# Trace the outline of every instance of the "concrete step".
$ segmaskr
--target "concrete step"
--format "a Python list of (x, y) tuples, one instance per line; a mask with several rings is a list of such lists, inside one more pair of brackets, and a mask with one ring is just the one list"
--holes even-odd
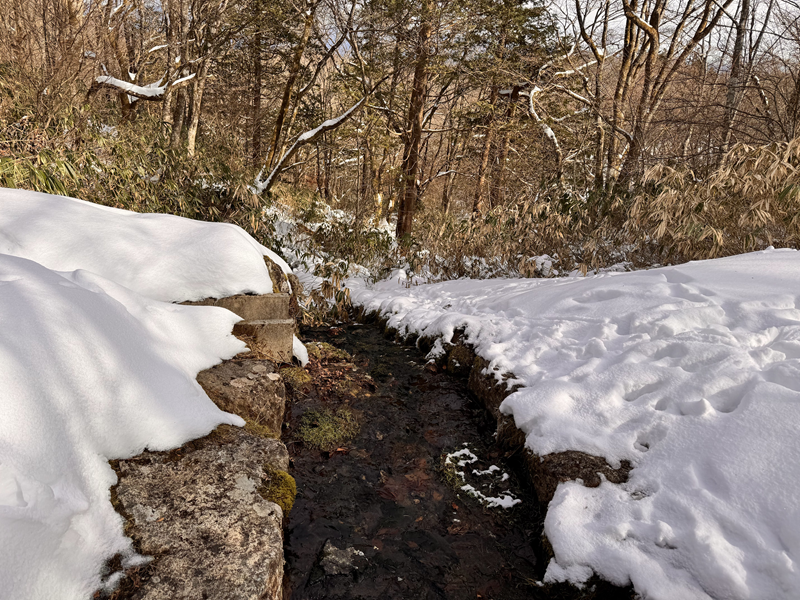
[(211, 298), (196, 302), (185, 302), (184, 304), (194, 305), (217, 306), (230, 310), (246, 321), (261, 321), (289, 319), (289, 307), (290, 295), (285, 293), (275, 293), (260, 295), (238, 295), (217, 299)]
[(257, 351), (266, 355), (268, 359), (278, 363), (285, 362), (291, 362), (293, 353), (294, 319), (264, 319), (244, 321), (235, 324), (233, 330), (234, 335), (242, 335), (251, 337), (253, 342), (250, 342), (251, 350)]

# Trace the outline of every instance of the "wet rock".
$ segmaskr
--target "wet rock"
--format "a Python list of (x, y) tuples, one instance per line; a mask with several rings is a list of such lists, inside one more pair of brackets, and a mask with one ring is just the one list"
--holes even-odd
[(621, 466), (617, 469), (612, 468), (603, 458), (576, 451), (569, 451), (550, 454), (540, 457), (526, 449), (523, 459), (525, 469), (528, 477), (535, 489), (540, 502), (549, 503), (552, 499), (559, 483), (570, 481), (581, 480), (583, 485), (587, 487), (598, 487), (602, 481), (601, 475), (614, 484), (624, 483), (627, 479), (632, 467), (628, 461), (622, 461)]
[(257, 491), (268, 483), (271, 471), (288, 469), (288, 453), (281, 442), (251, 434), (240, 428), (221, 426), (209, 436), (168, 452), (145, 452), (135, 458), (112, 462), (120, 481), (111, 491), (116, 509), (126, 518), (126, 530), (140, 553), (153, 557), (146, 576), (126, 598), (138, 600), (168, 600), (210, 598), (233, 600), (282, 599), (283, 557), (282, 512), (278, 505), (263, 498)]
[(285, 387), (271, 362), (260, 360), (234, 360), (225, 362), (198, 374), (197, 380), (214, 402), (223, 410), (237, 414), (260, 428), (276, 435), (280, 433), (285, 407)]
[(498, 408), (505, 398), (522, 386), (507, 387), (506, 380), (512, 377), (511, 374), (505, 374), (500, 382), (495, 376), (495, 372), (491, 370), (489, 362), (479, 356), (473, 359), (469, 377), (469, 388), (484, 405), (487, 410), (499, 421), (502, 416)]
[(348, 547), (344, 549), (340, 549), (333, 545), (330, 540), (327, 540), (323, 548), (320, 563), (322, 569), (326, 575), (346, 575), (351, 573), (359, 567), (355, 564), (357, 559), (365, 555), (353, 547)]

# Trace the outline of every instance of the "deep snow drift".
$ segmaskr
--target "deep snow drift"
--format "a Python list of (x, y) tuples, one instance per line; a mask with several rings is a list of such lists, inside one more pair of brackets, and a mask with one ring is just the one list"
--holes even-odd
[(0, 498), (0, 600), (86, 600), (101, 586), (102, 564), (119, 551), (129, 564), (139, 559), (123, 534), (122, 522), (111, 506), (109, 489), (117, 480), (107, 460), (133, 456), (145, 449), (165, 450), (206, 434), (220, 423), (244, 425), (239, 417), (220, 411), (195, 381), (197, 373), (247, 349), (230, 332), (239, 317), (225, 309), (165, 303), (252, 292), (272, 293), (272, 284), (262, 255), (269, 255), (287, 272), (291, 271), (282, 260), (235, 225), (198, 222), (169, 215), (132, 213), (68, 198), (18, 190), (0, 189)]
[(84, 269), (102, 276), (150, 298), (170, 302), (223, 297), (243, 293), (264, 294), (273, 291), (268, 271), (262, 257), (267, 254), (287, 272), (291, 272), (285, 262), (234, 224), (207, 223), (165, 214), (142, 214), (103, 206), (71, 198), (21, 190), (0, 188), (0, 253), (31, 259), (53, 270), (64, 271)]
[(527, 436), (527, 446), (540, 455), (572, 449), (604, 457), (615, 467), (625, 458), (635, 464), (628, 483), (588, 489), (575, 482), (560, 485), (549, 509), (544, 529), (556, 553), (544, 580), (583, 582), (594, 572), (621, 586), (631, 581), (639, 594), (653, 600), (708, 598), (795, 599), (800, 588), (800, 449), (796, 438), (800, 417), (800, 253), (790, 250), (768, 251), (647, 271), (545, 280), (465, 280), (407, 288), (394, 280), (369, 288), (351, 281), (352, 299), (368, 309), (380, 310), (398, 330), (450, 338), (456, 328), (465, 327), (467, 339), (498, 373), (512, 371), (524, 387), (507, 398), (501, 408)]
[(100, 585), (100, 566), (117, 551), (131, 555), (130, 542), (123, 536), (121, 519), (111, 507), (108, 488), (117, 481), (107, 459), (134, 456), (146, 447), (155, 450), (168, 449), (210, 432), (218, 423), (244, 424), (239, 417), (219, 411), (195, 381), (196, 373), (246, 349), (229, 332), (239, 317), (223, 309), (168, 304), (144, 298), (112, 282), (85, 271), (57, 273), (26, 259), (0, 255), (0, 322), (3, 332), (0, 342), (0, 598), (12, 600), (87, 599)]

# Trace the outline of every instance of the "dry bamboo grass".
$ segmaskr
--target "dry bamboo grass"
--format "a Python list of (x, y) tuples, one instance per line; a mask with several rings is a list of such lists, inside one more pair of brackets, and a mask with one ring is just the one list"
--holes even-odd
[(625, 228), (631, 235), (642, 239), (651, 236), (672, 262), (719, 257), (762, 249), (768, 246), (797, 247), (800, 233), (800, 138), (789, 142), (757, 147), (738, 145), (729, 152), (718, 169), (706, 180), (698, 180), (691, 171), (680, 171), (664, 165), (655, 166), (645, 174), (642, 188), (646, 190), (636, 196), (629, 210)]
[[(619, 215), (623, 203), (617, 203), (606, 217), (598, 218), (596, 205), (586, 200), (571, 201), (544, 196), (513, 205), (497, 207), (478, 217), (459, 219), (428, 214), (424, 215), (415, 234), (416, 242), (409, 260), (415, 273), (424, 273), (431, 280), (442, 280), (466, 277), (476, 278), (495, 277), (547, 277), (576, 270), (586, 271), (628, 262), (630, 268), (647, 266), (654, 262), (654, 249), (649, 241), (636, 240), (630, 237), (631, 232), (621, 226), (625, 219)], [(552, 259), (553, 270), (540, 258), (546, 255)]]

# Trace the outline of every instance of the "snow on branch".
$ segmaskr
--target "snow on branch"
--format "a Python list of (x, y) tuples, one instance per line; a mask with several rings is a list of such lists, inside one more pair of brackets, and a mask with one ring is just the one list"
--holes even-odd
[(572, 69), (556, 72), (553, 75), (553, 77), (564, 77), (575, 74), (597, 63), (597, 60), (592, 60), (583, 64)]
[(107, 87), (112, 88), (138, 98), (146, 100), (157, 100), (161, 98), (166, 89), (166, 86), (141, 86), (110, 76), (98, 76), (95, 80), (96, 87)]
[(301, 146), (315, 141), (326, 132), (336, 129), (347, 121), (366, 101), (371, 95), (389, 76), (388, 74), (376, 84), (356, 103), (346, 111), (337, 117), (325, 121), (319, 126), (300, 135), (273, 167), (266, 179), (262, 180), (265, 169), (270, 168), (266, 163), (258, 174), (252, 188), (254, 193), (261, 194), (269, 190), (275, 182), (279, 174), (285, 170), (285, 166)]
[(255, 193), (260, 194), (270, 189), (274, 183), (276, 178), (284, 169), (284, 165), (288, 162), (301, 146), (313, 142), (326, 132), (337, 128), (345, 122), (363, 105), (368, 96), (364, 96), (355, 104), (345, 112), (337, 117), (327, 120), (317, 127), (304, 133), (298, 137), (286, 153), (280, 159), (272, 169), (265, 181), (261, 180), (266, 164), (260, 171), (253, 186)]
[(102, 88), (110, 88), (120, 92), (124, 92), (130, 96), (143, 100), (158, 101), (162, 99), (167, 89), (178, 87), (184, 85), (196, 75), (193, 73), (177, 80), (171, 84), (158, 85), (158, 83), (154, 83), (143, 86), (137, 85), (111, 76), (105, 75), (96, 77), (90, 92), (98, 90)]

